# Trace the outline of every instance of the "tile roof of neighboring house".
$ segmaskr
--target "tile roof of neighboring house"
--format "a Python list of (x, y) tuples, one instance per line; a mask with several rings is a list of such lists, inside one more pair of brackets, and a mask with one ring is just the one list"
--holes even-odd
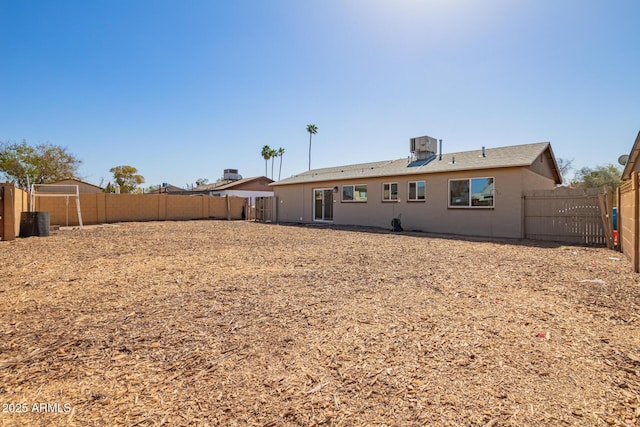
[[(311, 170), (270, 184), (273, 186), (311, 182), (391, 176), (420, 174), (510, 167), (529, 166), (544, 152), (548, 150), (547, 156), (555, 166), (556, 183), (561, 183), (562, 179), (549, 142), (538, 143), (485, 149), (486, 156), (482, 157), (482, 150), (443, 154), (440, 161), (438, 157), (422, 166), (418, 166), (419, 161), (412, 164), (406, 158), (402, 159), (350, 165)], [(451, 162), (455, 157), (455, 163)]]
[(637, 136), (631, 151), (629, 155), (629, 158), (624, 168), (622, 175), (622, 179), (626, 181), (630, 179), (632, 171), (636, 168), (636, 165), (639, 159), (640, 153), (640, 131)]
[(265, 176), (259, 176), (255, 177), (243, 178), (242, 179), (229, 182), (208, 184), (202, 185), (195, 188), (195, 190), (200, 191), (204, 190), (213, 191), (221, 190), (230, 189), (243, 184), (256, 180), (261, 179), (265, 179), (271, 183), (273, 180)]

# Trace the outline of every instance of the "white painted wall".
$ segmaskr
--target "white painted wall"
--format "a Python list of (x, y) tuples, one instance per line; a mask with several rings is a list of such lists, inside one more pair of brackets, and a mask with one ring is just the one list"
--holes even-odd
[(275, 194), (271, 191), (260, 191), (240, 190), (236, 190), (230, 189), (232, 190), (211, 191), (209, 195), (216, 196), (223, 196), (225, 195), (242, 197), (246, 198), (250, 198), (250, 204), (252, 207), (255, 206), (255, 197), (271, 197)]

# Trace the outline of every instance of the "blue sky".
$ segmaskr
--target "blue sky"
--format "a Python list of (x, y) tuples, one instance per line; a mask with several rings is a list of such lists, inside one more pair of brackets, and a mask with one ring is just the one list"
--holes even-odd
[(572, 159), (575, 168), (617, 162), (618, 156), (629, 152), (640, 127), (640, 3), (636, 0), (420, 0), (89, 0), (0, 0), (0, 141), (58, 144), (84, 161), (79, 172), (86, 181), (97, 184), (111, 180), (111, 166), (134, 165), (146, 179), (146, 186), (166, 182), (183, 187), (199, 178), (219, 179), (225, 168), (236, 168), (246, 177), (265, 174), (265, 163), (260, 154), (263, 145), (285, 148), (281, 178), (307, 170), (309, 140), (306, 125), (313, 122), (319, 127), (312, 144), (312, 168), (400, 158), (409, 155), (409, 137), (428, 135), (443, 140), (444, 153), (550, 140), (557, 157)]

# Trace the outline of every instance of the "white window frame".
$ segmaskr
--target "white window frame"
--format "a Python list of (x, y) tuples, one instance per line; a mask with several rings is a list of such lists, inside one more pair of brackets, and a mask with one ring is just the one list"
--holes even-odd
[[(342, 185), (341, 198), (341, 202), (350, 203), (367, 203), (368, 193), (367, 184), (348, 184), (346, 185)], [(353, 199), (349, 200), (344, 198), (344, 187), (352, 187)], [(365, 199), (357, 199), (357, 187), (365, 187)]]
[[(475, 177), (471, 178), (466, 178), (448, 179), (448, 190), (447, 194), (448, 200), (448, 208), (453, 209), (495, 209), (495, 177)], [(473, 205), (472, 198), (473, 195), (472, 190), (473, 185), (472, 184), (472, 180), (479, 180), (484, 178), (484, 180), (491, 179), (494, 186), (491, 192), (492, 200), (492, 204), (489, 206), (484, 206)], [(468, 186), (467, 205), (451, 205), (451, 181), (468, 181)]]
[[(407, 201), (416, 202), (425, 202), (426, 200), (426, 181), (424, 180), (420, 180), (418, 181), (409, 181), (407, 187), (408, 192), (407, 195)], [(424, 188), (424, 193), (423, 198), (419, 198), (418, 185), (420, 183), (422, 183)], [(411, 185), (415, 183), (415, 190), (416, 198), (411, 198)]]
[[(387, 182), (382, 184), (382, 201), (385, 202), (398, 202), (399, 200), (399, 186), (398, 182)], [(389, 198), (385, 198), (385, 186), (389, 185)], [(390, 187), (394, 185), (396, 186), (395, 199), (393, 196), (392, 187)]]

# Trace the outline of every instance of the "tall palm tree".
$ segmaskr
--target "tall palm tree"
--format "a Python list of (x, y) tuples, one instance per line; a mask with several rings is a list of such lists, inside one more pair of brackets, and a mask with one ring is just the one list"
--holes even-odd
[(278, 154), (277, 150), (271, 149), (270, 152), (270, 157), (272, 161), (271, 179), (273, 179), (274, 174), (273, 173), (274, 164), (275, 158), (276, 156), (277, 158)]
[(282, 179), (281, 178), (282, 161), (282, 157), (285, 152), (285, 149), (281, 147), (277, 150), (277, 156), (280, 157), (279, 172), (279, 176), (278, 180)]
[(268, 161), (271, 157), (271, 154), (272, 150), (268, 145), (264, 145), (262, 149), (261, 154), (265, 161), (265, 176), (269, 176), (267, 174), (267, 165)]
[(311, 161), (311, 149), (312, 135), (317, 133), (318, 129), (316, 125), (314, 124), (310, 124), (306, 126), (307, 133), (308, 131), (310, 136), (309, 145), (309, 169), (310, 171)]

